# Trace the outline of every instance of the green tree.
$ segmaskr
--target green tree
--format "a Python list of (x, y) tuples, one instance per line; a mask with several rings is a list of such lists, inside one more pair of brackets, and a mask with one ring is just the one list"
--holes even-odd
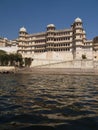
[(22, 66), (23, 64), (23, 60), (22, 55), (17, 53), (13, 54), (8, 54), (4, 51), (0, 50), (0, 65), (5, 66), (9, 65), (12, 66)]
[(0, 65), (7, 65), (8, 61), (8, 56), (5, 51), (1, 50), (0, 51)]
[(9, 57), (10, 65), (13, 66), (15, 65), (15, 56), (14, 55), (16, 54), (9, 54)]
[(9, 62), (9, 55), (8, 54), (4, 54), (3, 56), (2, 54), (2, 62), (4, 66), (7, 66)]
[(26, 67), (30, 67), (32, 60), (31, 58), (25, 58), (25, 65)]
[(0, 55), (5, 54), (7, 53), (3, 50), (0, 50)]
[(22, 56), (21, 54), (15, 53), (17, 54), (12, 54), (8, 55), (10, 56), (10, 65), (18, 66), (22, 66), (23, 61)]
[(15, 59), (15, 65), (18, 66), (22, 66), (23, 64), (23, 59), (21, 54), (16, 53), (14, 56), (15, 56), (14, 59), (15, 57), (14, 61)]

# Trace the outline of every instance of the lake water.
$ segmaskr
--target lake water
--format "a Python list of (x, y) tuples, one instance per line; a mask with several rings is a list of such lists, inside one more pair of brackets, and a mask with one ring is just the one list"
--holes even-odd
[(20, 130), (18, 129), (24, 130), (28, 129), (29, 130), (34, 130), (39, 129), (44, 130), (98, 130), (98, 76), (91, 76), (59, 75), (48, 75), (20, 74), (0, 74), (0, 130)]

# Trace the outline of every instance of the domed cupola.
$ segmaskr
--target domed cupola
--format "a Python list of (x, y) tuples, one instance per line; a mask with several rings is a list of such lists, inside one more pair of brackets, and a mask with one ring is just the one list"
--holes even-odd
[(27, 28), (24, 27), (20, 28), (19, 33), (19, 37), (25, 37), (27, 33), (26, 29)]
[(46, 26), (48, 27), (46, 28), (51, 27), (55, 27), (55, 25), (54, 24), (50, 24)]
[(81, 19), (79, 17), (75, 19), (74, 24), (74, 28), (81, 28), (82, 30), (82, 24), (83, 24)]
[(82, 24), (83, 24), (81, 19), (79, 17), (77, 18), (76, 18), (73, 24), (73, 29), (75, 32), (77, 31), (75, 30), (80, 31), (76, 29), (82, 29), (81, 30), (81, 33), (83, 29)]
[(78, 16), (75, 20), (75, 22), (82, 22), (82, 21)]
[(21, 28), (20, 28), (19, 32), (28, 32), (25, 30), (27, 29), (23, 27)]
[(55, 25), (54, 24), (50, 24), (48, 25), (47, 26), (47, 31), (51, 30), (55, 30)]

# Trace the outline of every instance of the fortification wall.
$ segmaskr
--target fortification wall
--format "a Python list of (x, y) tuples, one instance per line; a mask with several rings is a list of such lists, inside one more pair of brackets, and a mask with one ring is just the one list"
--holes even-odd
[(32, 62), (32, 66), (30, 67), (41, 68), (83, 68), (84, 69), (85, 68), (90, 69), (94, 68), (98, 68), (98, 62), (94, 62), (93, 60), (78, 60), (64, 61), (58, 61), (54, 60), (56, 61), (52, 60), (54, 61), (50, 60), (44, 60), (36, 59)]

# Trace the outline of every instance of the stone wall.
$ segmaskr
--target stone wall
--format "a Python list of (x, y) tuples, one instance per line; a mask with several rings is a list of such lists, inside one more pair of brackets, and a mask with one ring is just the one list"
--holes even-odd
[(32, 66), (30, 67), (41, 68), (78, 68), (87, 69), (98, 68), (98, 63), (96, 60), (96, 62), (92, 60), (79, 60), (65, 61), (56, 61), (52, 60), (54, 61), (47, 60), (43, 60), (37, 59), (32, 62)]
[(15, 67), (13, 66), (0, 66), (0, 73), (4, 73), (11, 72), (15, 72)]

